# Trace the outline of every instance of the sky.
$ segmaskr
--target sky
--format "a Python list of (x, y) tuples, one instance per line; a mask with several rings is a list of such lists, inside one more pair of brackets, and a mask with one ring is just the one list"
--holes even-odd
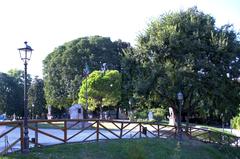
[(197, 6), (199, 10), (214, 17), (218, 27), (225, 24), (233, 24), (236, 31), (240, 32), (240, 0), (0, 0), (0, 72), (6, 72), (14, 68), (23, 70), (24, 66), (19, 56), (18, 48), (24, 47), (24, 41), (28, 41), (28, 43), (34, 50), (28, 65), (28, 73), (34, 76), (42, 77), (42, 62), (46, 57), (50, 53), (57, 47), (67, 42), (80, 37), (97, 35), (110, 37), (112, 41), (120, 39), (124, 41), (129, 42), (134, 46), (136, 42), (136, 37), (144, 30), (151, 19), (159, 17), (162, 14), (171, 11), (185, 10), (190, 7)]

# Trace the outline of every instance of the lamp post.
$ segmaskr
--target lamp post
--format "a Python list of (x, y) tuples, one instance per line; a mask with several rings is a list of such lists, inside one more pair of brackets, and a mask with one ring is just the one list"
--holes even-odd
[(34, 110), (35, 105), (33, 103), (32, 105), (32, 119), (34, 119), (35, 112), (35, 108)]
[(90, 73), (88, 65), (86, 64), (85, 63), (84, 73), (86, 77), (86, 118), (88, 118), (88, 80), (87, 82), (89, 71)]
[(177, 95), (179, 109), (178, 124), (178, 137), (180, 138), (178, 138), (181, 143), (182, 139), (182, 135), (181, 120), (181, 113), (182, 109), (181, 111), (183, 104), (184, 100), (183, 99), (183, 93), (182, 92), (178, 92)]
[[(107, 69), (107, 63), (103, 63), (101, 67), (102, 78), (104, 76), (105, 72)], [(100, 119), (103, 119), (103, 106), (101, 101), (100, 112)], [(101, 62), (100, 61), (100, 63), (101, 63)]]
[(18, 49), (19, 51), (21, 60), (24, 62), (24, 120), (23, 124), (24, 128), (23, 151), (22, 149), (23, 153), (28, 153), (29, 151), (29, 144), (28, 127), (28, 111), (27, 107), (28, 103), (27, 88), (27, 69), (28, 61), (30, 60), (33, 49), (26, 43), (28, 42), (23, 42), (25, 43), (25, 47), (24, 48), (20, 48)]

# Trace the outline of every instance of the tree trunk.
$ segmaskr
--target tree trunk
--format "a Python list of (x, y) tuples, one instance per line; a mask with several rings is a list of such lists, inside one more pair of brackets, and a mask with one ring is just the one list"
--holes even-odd
[(100, 107), (100, 119), (103, 119), (103, 109), (101, 104)]
[(185, 132), (188, 133), (189, 125), (189, 121), (190, 111), (190, 107), (187, 113), (186, 119), (186, 123)]

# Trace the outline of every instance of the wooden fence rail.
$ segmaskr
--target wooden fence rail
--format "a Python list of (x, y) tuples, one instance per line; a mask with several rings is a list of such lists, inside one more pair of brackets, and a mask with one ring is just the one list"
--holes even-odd
[[(153, 137), (162, 138), (177, 138), (177, 127), (173, 126), (156, 123), (122, 121), (112, 120), (84, 119), (80, 120), (68, 119), (62, 119), (58, 120), (29, 120), (29, 137), (30, 147), (42, 147), (47, 145), (51, 145), (63, 143), (83, 142), (90, 141), (95, 141), (117, 139), (130, 138), (128, 139), (135, 138)], [(1, 132), (0, 130), (0, 155), (3, 155), (9, 152), (16, 150), (22, 150), (23, 146), (23, 121), (16, 121), (12, 122), (0, 122), (0, 128), (5, 126), (5, 131)], [(188, 129), (182, 126), (182, 133), (184, 137), (193, 140), (197, 140), (208, 143), (225, 144), (223, 145), (239, 146), (239, 140), (240, 138), (233, 135), (216, 132), (200, 128), (192, 127), (188, 127)], [(2, 140), (5, 140), (4, 145)]]

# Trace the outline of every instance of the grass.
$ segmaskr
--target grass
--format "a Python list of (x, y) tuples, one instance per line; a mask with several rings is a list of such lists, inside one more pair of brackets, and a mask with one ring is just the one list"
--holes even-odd
[(231, 147), (226, 147), (208, 144), (204, 144), (199, 142), (191, 141), (185, 141), (181, 143), (183, 144), (178, 144), (176, 140), (164, 139), (145, 139), (129, 140), (125, 139), (123, 140), (115, 140), (90, 143), (74, 144), (66, 144), (58, 145), (42, 148), (33, 148), (29, 154), (30, 155), (23, 155), (19, 152), (16, 152), (7, 156), (3, 157), (3, 159), (23, 159), (27, 158), (32, 159), (77, 159), (75, 158), (84, 159), (240, 159), (240, 153), (239, 149)]

